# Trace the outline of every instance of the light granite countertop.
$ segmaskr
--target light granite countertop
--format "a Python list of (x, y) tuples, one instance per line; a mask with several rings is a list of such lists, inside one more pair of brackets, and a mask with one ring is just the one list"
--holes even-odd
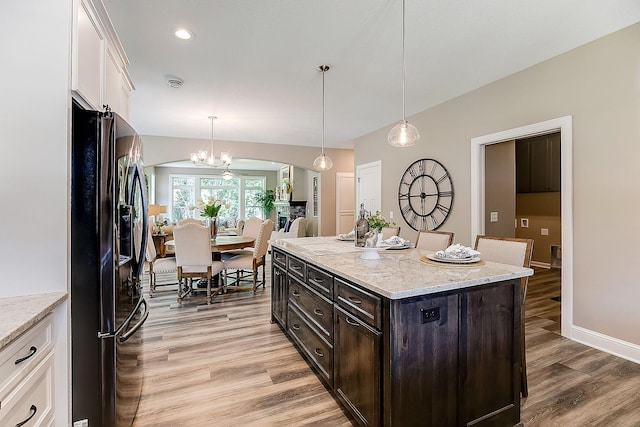
[(365, 260), (360, 258), (364, 250), (355, 247), (353, 241), (340, 241), (335, 237), (310, 237), (304, 238), (275, 240), (272, 244), (299, 258), (316, 265), (343, 278), (353, 282), (381, 296), (391, 299), (397, 299), (459, 289), (533, 275), (532, 269), (485, 261), (484, 265), (459, 265), (449, 264), (435, 265), (421, 261), (419, 257), (431, 253), (414, 249), (379, 251), (380, 259), (374, 260)]
[(58, 292), (52, 293), (0, 298), (0, 350), (1, 350), (29, 328), (34, 325), (45, 317), (67, 298), (67, 292)]

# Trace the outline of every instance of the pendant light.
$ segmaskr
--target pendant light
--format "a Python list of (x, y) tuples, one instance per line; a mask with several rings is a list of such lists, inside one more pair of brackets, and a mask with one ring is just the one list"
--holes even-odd
[(419, 133), (416, 127), (412, 125), (406, 120), (405, 109), (405, 0), (402, 0), (402, 115), (403, 119), (391, 129), (388, 135), (388, 143), (395, 147), (406, 147), (414, 145), (420, 137)]
[(313, 163), (314, 169), (318, 171), (326, 171), (331, 169), (333, 165), (332, 161), (329, 157), (324, 154), (324, 145), (325, 123), (325, 72), (331, 68), (327, 65), (319, 65), (318, 70), (322, 72), (322, 142), (321, 155), (316, 158)]

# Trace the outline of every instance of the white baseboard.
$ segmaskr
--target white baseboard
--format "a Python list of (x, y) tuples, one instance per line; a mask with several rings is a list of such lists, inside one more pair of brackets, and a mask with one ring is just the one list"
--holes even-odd
[(530, 264), (533, 267), (538, 267), (543, 268), (550, 269), (551, 267), (550, 263), (546, 263), (535, 261), (531, 261)]
[(571, 339), (584, 344), (606, 352), (636, 363), (640, 364), (640, 345), (634, 344), (596, 332), (580, 327), (573, 325), (571, 328)]

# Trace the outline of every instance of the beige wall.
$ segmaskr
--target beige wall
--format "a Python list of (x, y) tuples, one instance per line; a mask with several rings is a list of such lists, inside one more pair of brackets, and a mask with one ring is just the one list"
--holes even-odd
[[(509, 141), (503, 143), (488, 145), (485, 150), (485, 235), (501, 237), (515, 237), (514, 221), (516, 213), (515, 141)], [(498, 212), (498, 222), (490, 222), (490, 212)]]
[[(472, 138), (568, 115), (573, 115), (573, 221), (574, 243), (573, 299), (574, 325), (635, 344), (640, 346), (640, 311), (636, 308), (640, 297), (637, 274), (630, 266), (627, 257), (606, 256), (621, 248), (628, 248), (640, 240), (637, 216), (640, 209), (640, 84), (640, 23), (493, 83), (409, 118), (423, 136), (418, 145), (404, 149), (394, 149), (386, 143), (386, 135), (391, 125), (355, 140), (355, 163), (360, 164), (382, 159), (382, 211), (397, 210), (397, 183), (405, 168), (414, 160), (424, 157), (432, 157), (442, 162), (452, 175), (456, 192), (451, 216), (442, 229), (456, 231), (456, 241), (469, 244), (474, 236), (470, 236), (470, 142)], [(398, 214), (394, 219), (403, 227), (403, 237), (414, 237), (405, 233), (409, 229)]]
[[(249, 142), (216, 141), (216, 149), (222, 151), (230, 151), (235, 158), (257, 159), (291, 164), (297, 168), (312, 169), (314, 160), (319, 154), (320, 149), (316, 147), (308, 147), (272, 144), (264, 144)], [(329, 171), (320, 173), (320, 213), (317, 226), (319, 235), (330, 235), (335, 234), (335, 173), (340, 172), (354, 172), (354, 150), (325, 148), (325, 152), (334, 162), (333, 168)], [(144, 146), (144, 159), (146, 167), (173, 161), (185, 160), (188, 154), (202, 147), (203, 139), (174, 138), (155, 136), (143, 136)], [(294, 171), (294, 188), (297, 188), (296, 176)], [(305, 188), (307, 184), (303, 182), (299, 188)], [(300, 174), (305, 179), (304, 174)]]
[[(525, 193), (517, 194), (516, 199), (516, 214), (518, 226), (516, 230), (516, 237), (521, 238), (529, 238), (534, 239), (534, 248), (532, 261), (548, 264), (550, 263), (550, 255), (551, 245), (561, 245), (562, 240), (561, 231), (561, 193), (557, 192), (544, 192), (540, 193)], [(528, 228), (521, 227), (521, 221), (522, 217), (528, 219)], [(544, 228), (548, 230), (549, 235), (542, 235), (541, 230)]]

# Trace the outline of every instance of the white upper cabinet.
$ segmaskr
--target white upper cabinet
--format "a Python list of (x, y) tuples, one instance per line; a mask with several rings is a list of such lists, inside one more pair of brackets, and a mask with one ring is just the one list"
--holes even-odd
[(74, 9), (74, 22), (72, 46), (72, 69), (71, 88), (86, 107), (101, 111), (107, 105), (115, 112), (127, 119), (129, 111), (129, 95), (133, 87), (130, 77), (127, 71), (128, 61), (121, 45), (104, 7), (100, 0), (77, 0)]

